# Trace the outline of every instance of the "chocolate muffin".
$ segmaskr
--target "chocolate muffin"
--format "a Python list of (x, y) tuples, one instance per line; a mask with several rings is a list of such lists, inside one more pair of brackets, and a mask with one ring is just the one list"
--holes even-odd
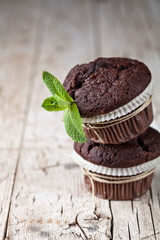
[(64, 87), (71, 97), (75, 100), (81, 115), (86, 136), (94, 141), (107, 144), (117, 144), (128, 141), (144, 132), (150, 125), (153, 119), (151, 100), (152, 92), (151, 73), (145, 64), (136, 60), (125, 58), (99, 58), (94, 61), (87, 64), (76, 65), (68, 74), (63, 84)]
[[(142, 195), (149, 189), (153, 175), (154, 170), (160, 162), (160, 133), (154, 129), (150, 127), (143, 134), (136, 138), (131, 140), (128, 142), (117, 145), (107, 145), (94, 142), (88, 139), (87, 143), (74, 143), (74, 148), (77, 154), (74, 157), (75, 162), (84, 168), (85, 177), (85, 181), (87, 185), (90, 190), (94, 188), (94, 192), (97, 196), (109, 199), (116, 200), (122, 200), (133, 199)], [(100, 181), (105, 178), (107, 182)]]

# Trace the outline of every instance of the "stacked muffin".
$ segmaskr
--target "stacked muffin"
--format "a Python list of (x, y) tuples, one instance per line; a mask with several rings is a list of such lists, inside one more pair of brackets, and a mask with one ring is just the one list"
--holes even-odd
[(86, 186), (97, 196), (114, 200), (123, 200), (132, 199), (139, 197), (147, 191), (150, 187), (154, 171), (160, 160), (160, 133), (149, 126), (153, 120), (152, 104), (151, 101), (153, 90), (151, 80), (151, 73), (145, 64), (136, 60), (125, 58), (100, 58), (88, 64), (76, 65), (69, 73), (66, 78), (63, 85), (66, 90), (75, 101), (79, 109), (83, 124), (84, 131), (87, 137), (87, 143), (75, 143), (74, 146), (75, 151), (74, 155), (74, 159), (84, 170)]

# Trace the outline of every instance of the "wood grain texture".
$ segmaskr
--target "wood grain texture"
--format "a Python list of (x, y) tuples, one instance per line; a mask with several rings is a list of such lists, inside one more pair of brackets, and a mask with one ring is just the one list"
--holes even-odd
[[(155, 74), (159, 71), (156, 65), (159, 61), (159, 52), (155, 46), (157, 39), (160, 39), (160, 35), (158, 29), (158, 22), (160, 22), (160, 17), (156, 12), (154, 17), (152, 13), (154, 8), (160, 9), (159, 1), (149, 1), (128, 1), (128, 2), (121, 0), (118, 5), (116, 1), (101, 2), (101, 21), (100, 25), (102, 29), (106, 28), (106, 31), (101, 30), (102, 36), (101, 35), (102, 43), (102, 52), (111, 56), (116, 56), (129, 57), (142, 60), (144, 62), (149, 66), (156, 84), (160, 85), (158, 76)], [(130, 203), (124, 202), (123, 207), (121, 212), (119, 207), (119, 203), (112, 202), (111, 205), (115, 222), (114, 220), (113, 239), (160, 239), (159, 230), (159, 219), (160, 213), (157, 209), (156, 199), (153, 199), (151, 193), (153, 192), (152, 189), (156, 189), (153, 184), (152, 187), (151, 192), (147, 194), (140, 200), (136, 200)], [(154, 97), (153, 102), (155, 111), (158, 111), (158, 98), (159, 94), (157, 89), (154, 93)], [(156, 114), (154, 123), (152, 125), (159, 129), (159, 120)], [(109, 32), (113, 25), (114, 27), (114, 31)], [(158, 194), (154, 192), (155, 197)], [(150, 27), (154, 25), (153, 29)], [(151, 11), (151, 5), (153, 9)], [(157, 179), (158, 177), (158, 171), (157, 173)], [(154, 215), (156, 211), (157, 215)], [(128, 238), (127, 234), (128, 231)]]
[[(29, 103), (31, 96), (31, 84), (33, 81), (33, 71), (35, 71), (36, 65), (35, 61), (38, 57), (38, 47), (40, 43), (39, 34), (39, 27), (40, 23), (39, 19), (40, 15), (40, 2), (38, 0), (31, 4), (22, 3), (22, 1), (17, 1), (17, 4), (6, 1), (2, 1), (0, 10), (2, 14), (0, 14), (1, 22), (0, 30), (1, 40), (1, 53), (0, 60), (1, 70), (0, 74), (1, 83), (0, 87), (1, 91), (0, 97), (1, 101), (6, 103), (1, 104), (1, 125), (0, 132), (1, 136), (0, 147), (2, 148), (17, 149), (20, 147), (22, 140), (22, 134), (24, 126), (25, 118), (28, 108)], [(36, 9), (33, 11), (33, 7)], [(37, 38), (39, 39), (37, 44)], [(8, 17), (6, 20), (6, 15)]]
[[(18, 0), (16, 4), (9, 1), (2, 1), (0, 4), (0, 53), (0, 98), (1, 102), (0, 125), (0, 133), (1, 137), (0, 146), (1, 156), (0, 161), (2, 182), (0, 184), (1, 195), (0, 202), (0, 239), (5, 239), (8, 221), (8, 217), (13, 189), (15, 177), (19, 160), (27, 112), (31, 96), (30, 92), (31, 86), (31, 80), (30, 75), (35, 67), (35, 64), (33, 68), (33, 61), (37, 54), (37, 48), (35, 45), (38, 34), (39, 15), (40, 7), (39, 1), (35, 1), (32, 5), (23, 4)], [(35, 5), (35, 11), (31, 10)]]
[(7, 225), (8, 218), (8, 214), (11, 201), (12, 189), (14, 179), (16, 168), (16, 163), (18, 160), (19, 155), (17, 150), (9, 150), (11, 151), (5, 150), (1, 150), (0, 155), (0, 167), (1, 171), (0, 180), (0, 222), (0, 239), (4, 239)]
[(151, 70), (156, 85), (153, 99), (155, 118), (153, 125), (160, 130), (159, 90), (160, 38), (160, 1), (156, 0), (131, 1), (119, 0), (86, 0), (51, 0), (5, 1), (1, 0), (0, 5), (0, 94), (1, 103), (5, 98), (5, 105), (1, 104), (0, 130), (1, 136), (0, 146), (1, 152), (0, 165), (1, 169), (0, 186), (0, 240), (17, 240), (28, 239), (40, 240), (44, 239), (55, 240), (60, 239), (107, 240), (160, 240), (160, 201), (159, 170), (156, 171), (151, 190), (143, 197), (134, 201), (117, 202), (93, 198), (85, 188), (82, 173), (78, 166), (74, 164), (72, 159), (73, 143), (65, 132), (62, 119), (62, 113), (57, 114), (45, 112), (40, 106), (43, 100), (49, 93), (42, 81), (41, 76), (42, 71), (45, 70), (54, 73), (62, 82), (70, 69), (77, 63), (87, 62), (99, 56), (126, 56), (139, 59), (145, 62)]

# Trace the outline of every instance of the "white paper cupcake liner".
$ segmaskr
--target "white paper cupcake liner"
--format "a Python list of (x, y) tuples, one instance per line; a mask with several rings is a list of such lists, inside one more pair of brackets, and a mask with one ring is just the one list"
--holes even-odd
[(137, 166), (132, 167), (128, 168), (110, 168), (94, 164), (88, 161), (83, 159), (80, 155), (75, 152), (73, 152), (73, 158), (74, 162), (83, 168), (84, 168), (90, 171), (105, 175), (112, 176), (131, 176), (139, 174), (153, 169), (159, 166), (160, 164), (160, 157), (159, 157), (155, 159), (144, 163)]
[(85, 123), (97, 123), (107, 121), (121, 117), (128, 114), (129, 113), (133, 111), (144, 103), (153, 93), (153, 86), (152, 81), (143, 92), (131, 101), (125, 105), (109, 113), (101, 115), (95, 117), (87, 118), (82, 118), (82, 122)]

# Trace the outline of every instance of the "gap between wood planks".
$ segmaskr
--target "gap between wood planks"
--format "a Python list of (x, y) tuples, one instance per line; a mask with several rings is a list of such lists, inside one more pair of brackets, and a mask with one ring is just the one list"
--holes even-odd
[(16, 164), (15, 171), (14, 175), (12, 188), (11, 193), (10, 200), (7, 217), (6, 223), (6, 227), (4, 233), (4, 238), (5, 240), (9, 240), (9, 237), (7, 237), (7, 233), (9, 224), (9, 217), (11, 206), (12, 198), (16, 180), (17, 171), (20, 159), (22, 147), (23, 147), (23, 142), (26, 124), (27, 122), (27, 118), (30, 107), (32, 97), (32, 93), (34, 88), (35, 78), (35, 74), (38, 63), (38, 60), (40, 55), (40, 51), (43, 40), (43, 36), (44, 32), (43, 32), (38, 29), (41, 29), (39, 25), (40, 25), (41, 21), (37, 21), (40, 19), (41, 13), (41, 4), (42, 0), (39, 2), (38, 8), (39, 8), (36, 21), (37, 23), (36, 32), (34, 42), (34, 50), (33, 55), (31, 63), (31, 69), (29, 78), (28, 83), (27, 91), (26, 96), (26, 103), (24, 113), (24, 122), (23, 122), (21, 135), (20, 142), (20, 146), (18, 152), (18, 156)]
[[(101, 35), (100, 39), (102, 40), (102, 55), (107, 54), (113, 56), (113, 49), (115, 49), (118, 55), (122, 57), (124, 56), (135, 57), (145, 59), (145, 53), (147, 60), (147, 55), (150, 50), (148, 47), (141, 48), (141, 45), (135, 44), (141, 41), (147, 42), (149, 42), (149, 46), (151, 46), (153, 51), (152, 55), (156, 55), (155, 56), (156, 63), (158, 61), (158, 57), (153, 45), (155, 44), (153, 36), (157, 35), (155, 31), (156, 27), (153, 30), (149, 27), (151, 24), (155, 26), (157, 21), (151, 17), (151, 13), (150, 8), (148, 2), (140, 1), (119, 1), (119, 5), (117, 1), (100, 1), (101, 6), (100, 7), (100, 21)], [(137, 225), (139, 232), (139, 237), (144, 235), (146, 239), (153, 238), (151, 239), (156, 239), (156, 235), (158, 235), (159, 231), (155, 229), (155, 225), (154, 221), (156, 221), (156, 215), (152, 213), (153, 205), (152, 201), (148, 206), (148, 201), (146, 198), (146, 203), (139, 202), (139, 206), (136, 201), (131, 201), (133, 215), (136, 210), (137, 212)], [(144, 226), (144, 229), (142, 229), (143, 224), (143, 220), (140, 211), (141, 218), (139, 222), (138, 216), (139, 210), (144, 207), (144, 211), (147, 211), (147, 214), (143, 216), (145, 221), (146, 216), (149, 220), (145, 222), (151, 226)], [(129, 238), (132, 238), (133, 228), (131, 232), (131, 230), (128, 224), (128, 230)], [(116, 209), (116, 204), (111, 201), (110, 206), (112, 210)], [(127, 47), (127, 42), (130, 38), (129, 33), (131, 34), (132, 38), (131, 45), (130, 43)], [(155, 3), (159, 3), (156, 1), (152, 1), (152, 5), (155, 10), (156, 7)], [(117, 38), (119, 38), (119, 42), (122, 41), (122, 43), (118, 48)], [(118, 220), (118, 213), (114, 212), (113, 215)], [(147, 36), (147, 41), (143, 36), (140, 29), (144, 31), (144, 36)], [(105, 28), (110, 30), (110, 34), (107, 35), (107, 31), (105, 31)], [(120, 230), (113, 229), (114, 234)], [(109, 40), (111, 35), (113, 42)], [(152, 195), (146, 194), (152, 199)], [(121, 30), (119, 23), (123, 26)], [(126, 44), (123, 47), (123, 40)], [(138, 22), (137, 29), (135, 27)], [(118, 226), (122, 227), (122, 223)], [(119, 233), (117, 237), (121, 238), (120, 237)], [(149, 20), (153, 20), (149, 22)], [(149, 232), (151, 233), (149, 236)], [(157, 10), (158, 12), (158, 5)], [(127, 202), (126, 205), (127, 208)]]
[[(28, 108), (26, 105), (25, 116), (26, 116), (25, 121), (23, 125), (23, 128), (21, 140), (21, 147), (19, 153), (19, 157), (20, 155), (23, 143), (24, 133), (25, 128), (29, 109), (31, 93), (30, 93), (28, 89), (27, 94)], [(112, 237), (113, 239), (114, 231), (114, 222), (113, 215), (116, 213), (113, 213), (113, 210), (116, 209), (116, 204), (115, 206), (114, 202), (112, 206), (112, 202), (110, 202), (110, 211), (112, 215), (112, 225), (111, 229)], [(16, 166), (16, 170), (14, 178), (14, 182), (12, 190), (12, 196), (13, 194), (13, 193), (15, 185), (17, 171), (19, 163), (19, 158)], [(131, 234), (131, 230), (129, 224), (127, 225), (128, 237), (130, 239), (132, 238)], [(152, 235), (143, 237), (142, 239), (146, 239), (146, 240), (151, 237), (155, 236), (155, 234), (159, 234), (154, 232)], [(101, 54), (100, 51), (101, 51), (100, 48), (97, 47), (97, 49), (95, 49), (95, 54), (99, 55)], [(138, 216), (138, 208), (137, 211), (137, 223), (139, 231), (140, 233), (140, 227), (138, 221), (139, 221)], [(93, 35), (95, 35), (97, 30), (96, 29), (95, 25), (93, 23)], [(96, 41), (95, 39), (95, 46), (96, 48), (97, 43), (98, 45), (98, 39), (96, 35), (95, 37)], [(37, 49), (34, 56), (38, 55), (38, 47), (37, 45)], [(133, 207), (134, 203), (132, 202), (131, 201), (132, 207), (131, 205), (133, 213)], [(37, 32), (37, 37), (41, 35), (41, 34)], [(31, 73), (33, 70), (33, 77), (34, 75), (34, 71), (32, 67)], [(61, 214), (63, 214), (63, 210), (61, 207)], [(151, 219), (152, 217), (152, 222), (153, 224), (153, 220), (152, 216), (154, 215), (152, 213)], [(98, 27), (101, 24), (97, 23), (96, 23)], [(30, 78), (30, 82), (29, 87), (31, 84), (31, 76)], [(100, 18), (100, 16), (99, 15), (96, 19)], [(94, 16), (92, 9), (92, 16)], [(41, 38), (41, 45), (43, 40)], [(126, 203), (126, 210), (128, 205)], [(6, 234), (7, 232), (7, 227), (6, 229)], [(102, 39), (101, 35), (100, 38), (101, 39)], [(151, 209), (152, 208), (148, 209), (151, 210)], [(32, 90), (33, 92), (33, 87)], [(136, 209), (135, 207), (134, 209)], [(8, 239), (7, 237), (6, 239)], [(93, 17), (92, 18), (93, 20)], [(34, 57), (33, 58), (34, 60)], [(32, 77), (32, 74), (31, 75)], [(10, 203), (11, 205), (11, 202)], [(8, 219), (7, 220), (8, 222)]]

